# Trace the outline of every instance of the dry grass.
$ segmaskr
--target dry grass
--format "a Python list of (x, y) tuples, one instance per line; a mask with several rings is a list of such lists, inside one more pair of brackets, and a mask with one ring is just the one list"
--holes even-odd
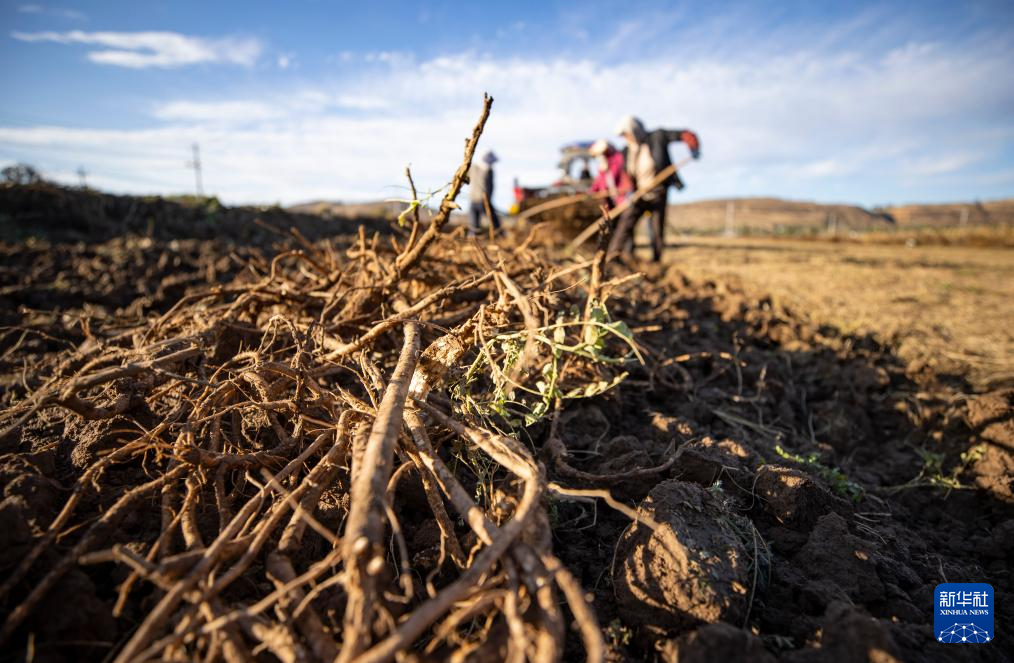
[[(966, 227), (913, 228), (885, 231), (875, 231), (851, 234), (831, 240), (850, 243), (904, 245), (908, 248), (919, 246), (939, 246), (974, 247), (992, 249), (1014, 248), (1014, 226), (970, 226)], [(827, 236), (817, 236), (812, 238), (818, 241), (828, 241)]]
[(1014, 296), (1014, 250), (939, 246), (902, 246), (767, 239), (732, 239), (710, 238), (681, 242), (678, 249), (668, 251), (667, 258), (695, 277), (731, 276), (742, 281), (747, 288), (768, 292), (798, 312), (806, 311), (815, 322), (830, 324), (850, 332), (870, 332), (895, 343), (914, 371), (928, 367), (937, 371), (965, 376), (974, 387), (982, 388), (1014, 381), (1014, 316), (1010, 304)]

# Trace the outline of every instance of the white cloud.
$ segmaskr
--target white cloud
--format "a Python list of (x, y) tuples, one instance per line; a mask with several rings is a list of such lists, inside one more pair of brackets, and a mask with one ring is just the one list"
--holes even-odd
[(179, 101), (165, 104), (154, 109), (153, 116), (161, 120), (170, 121), (203, 122), (217, 124), (240, 125), (252, 122), (279, 118), (282, 114), (282, 110), (264, 103), (249, 101), (200, 102)]
[(369, 52), (363, 55), (363, 60), (368, 63), (380, 63), (393, 66), (401, 66), (410, 65), (414, 60), (413, 56), (409, 53), (398, 51), (379, 51), (377, 52)]
[(296, 55), (293, 53), (283, 53), (278, 55), (276, 62), (277, 66), (282, 70), (286, 70), (295, 65), (296, 59)]
[(518, 36), (511, 33), (521, 33), (525, 31), (527, 27), (527, 23), (522, 20), (518, 20), (505, 27), (497, 29), (496, 34), (496, 39), (515, 38)]
[(605, 46), (609, 51), (616, 51), (631, 43), (635, 43), (642, 39), (641, 34), (645, 28), (643, 21), (636, 19), (629, 19), (620, 22), (612, 36), (606, 41)]
[[(165, 101), (155, 108), (156, 128), (118, 131), (41, 127), (0, 127), (0, 158), (27, 159), (45, 170), (70, 172), (83, 162), (98, 182), (120, 191), (189, 190), (191, 176), (183, 167), (191, 142), (200, 142), (207, 186), (230, 202), (297, 201), (315, 198), (372, 199), (402, 195), (404, 165), (411, 162), (416, 181), (423, 189), (442, 185), (459, 162), (463, 140), (475, 122), (483, 90), (497, 99), (481, 147), (495, 149), (500, 157), (496, 204), (508, 204), (512, 177), (531, 184), (553, 180), (558, 147), (567, 141), (609, 136), (619, 117), (634, 111), (650, 126), (691, 127), (702, 137), (703, 158), (686, 169), (684, 199), (764, 194), (874, 203), (892, 199), (987, 197), (1010, 181), (989, 176), (988, 164), (998, 162), (1014, 143), (1008, 109), (1014, 106), (1014, 73), (1007, 50), (904, 42), (873, 57), (850, 51), (804, 51), (769, 57), (656, 57), (611, 64), (572, 58), (486, 57), (469, 51), (418, 61), (402, 53), (372, 54), (372, 64), (328, 83), (265, 90), (257, 97)], [(677, 159), (687, 154), (682, 146), (672, 146)]]
[(976, 163), (982, 159), (982, 155), (977, 153), (959, 152), (952, 154), (945, 154), (932, 157), (920, 158), (909, 163), (907, 170), (911, 175), (922, 176), (929, 176), (947, 174), (956, 172)]
[(338, 107), (355, 110), (366, 111), (377, 111), (391, 108), (390, 102), (381, 96), (360, 94), (343, 94), (336, 97), (335, 102)]
[(208, 39), (171, 32), (150, 31), (140, 32), (87, 32), (75, 30), (66, 32), (37, 32), (33, 33), (13, 32), (11, 36), (15, 39), (26, 42), (48, 42), (105, 47), (105, 50), (93, 50), (88, 53), (88, 59), (97, 63), (138, 69), (151, 67), (171, 68), (202, 63), (221, 63), (251, 66), (256, 62), (262, 51), (262, 45), (256, 39), (227, 37), (216, 39)]
[(26, 4), (18, 7), (17, 11), (20, 13), (31, 14), (45, 14), (68, 20), (77, 21), (88, 21), (87, 15), (80, 11), (72, 9), (48, 7), (37, 4)]
[(815, 178), (842, 175), (847, 174), (851, 170), (848, 164), (838, 160), (832, 159), (823, 159), (821, 160), (799, 164), (798, 169), (798, 174), (804, 177), (811, 177)]

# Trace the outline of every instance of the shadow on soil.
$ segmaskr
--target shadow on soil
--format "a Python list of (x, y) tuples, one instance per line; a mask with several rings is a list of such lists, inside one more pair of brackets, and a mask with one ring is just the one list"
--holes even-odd
[[(578, 469), (602, 473), (656, 466), (675, 453), (675, 465), (655, 481), (637, 480), (614, 486), (614, 493), (631, 504), (647, 497), (640, 508), (680, 541), (676, 551), (655, 534), (604, 507), (561, 502), (556, 505), (558, 552), (593, 595), (617, 660), (680, 656), (679, 660), (716, 660), (726, 652), (754, 651), (753, 660), (863, 660), (876, 647), (906, 660), (1008, 660), (999, 647), (969, 650), (936, 644), (932, 631), (933, 588), (940, 582), (990, 582), (1002, 606), (1011, 595), (1009, 538), (1014, 532), (1014, 423), (1010, 391), (968, 396), (922, 375), (910, 375), (901, 360), (872, 337), (844, 335), (829, 327), (808, 325), (766, 299), (753, 299), (718, 282), (690, 283), (675, 268), (648, 276), (671, 283), (671, 293), (653, 301), (650, 288), (622, 300), (640, 301), (638, 309), (620, 312), (630, 319), (658, 321), (639, 337), (650, 352), (666, 359), (667, 370), (637, 375), (607, 397), (570, 408), (560, 432)], [(1014, 620), (998, 611), (997, 631), (1010, 633)], [(698, 484), (706, 496), (688, 499), (683, 483)], [(726, 559), (726, 572), (705, 571), (716, 559)], [(717, 526), (705, 527), (694, 518), (704, 511)], [(698, 626), (721, 619), (736, 628)]]

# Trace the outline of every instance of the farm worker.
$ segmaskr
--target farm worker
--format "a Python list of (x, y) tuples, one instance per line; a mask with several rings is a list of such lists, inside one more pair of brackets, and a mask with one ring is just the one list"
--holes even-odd
[(491, 218), (490, 222), (495, 230), (499, 230), (500, 222), (491, 201), (494, 189), (494, 182), (493, 165), (498, 159), (492, 151), (487, 151), (479, 160), (472, 164), (469, 173), (470, 192), (469, 229), (469, 235), (478, 235), (481, 229), (480, 219), (486, 215), (486, 208), (488, 203)]
[(598, 139), (591, 147), (589, 151), (598, 160), (598, 173), (589, 190), (589, 193), (608, 192), (606, 203), (610, 209), (620, 203), (632, 190), (632, 181), (625, 168), (623, 153), (615, 149), (613, 145), (604, 139)]
[[(678, 130), (656, 129), (648, 133), (639, 119), (633, 116), (626, 116), (617, 127), (617, 134), (625, 138), (627, 145), (624, 151), (626, 169), (634, 184), (636, 191), (649, 186), (657, 173), (672, 165), (667, 146), (672, 142), (685, 142), (695, 159), (700, 157), (700, 144), (695, 132), (683, 129)], [(649, 232), (651, 239), (654, 262), (660, 261), (662, 252), (668, 187), (673, 184), (679, 190), (685, 186), (675, 172), (642, 196), (620, 215), (607, 253), (614, 255), (620, 252), (641, 216), (647, 212), (650, 216)]]

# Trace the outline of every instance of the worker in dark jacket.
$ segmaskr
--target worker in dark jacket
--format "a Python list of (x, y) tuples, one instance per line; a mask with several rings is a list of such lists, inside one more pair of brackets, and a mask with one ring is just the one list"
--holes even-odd
[(667, 189), (672, 184), (679, 190), (685, 186), (676, 171), (656, 183), (656, 175), (672, 164), (668, 149), (670, 142), (685, 142), (695, 159), (700, 157), (700, 144), (695, 132), (683, 129), (677, 130), (657, 129), (648, 133), (640, 120), (629, 115), (621, 121), (616, 132), (626, 139), (625, 160), (627, 171), (633, 180), (636, 192), (649, 188), (620, 215), (607, 252), (612, 256), (621, 252), (628, 238), (632, 238), (635, 225), (643, 214), (650, 214), (649, 232), (651, 239), (654, 261), (660, 261), (664, 240)]

